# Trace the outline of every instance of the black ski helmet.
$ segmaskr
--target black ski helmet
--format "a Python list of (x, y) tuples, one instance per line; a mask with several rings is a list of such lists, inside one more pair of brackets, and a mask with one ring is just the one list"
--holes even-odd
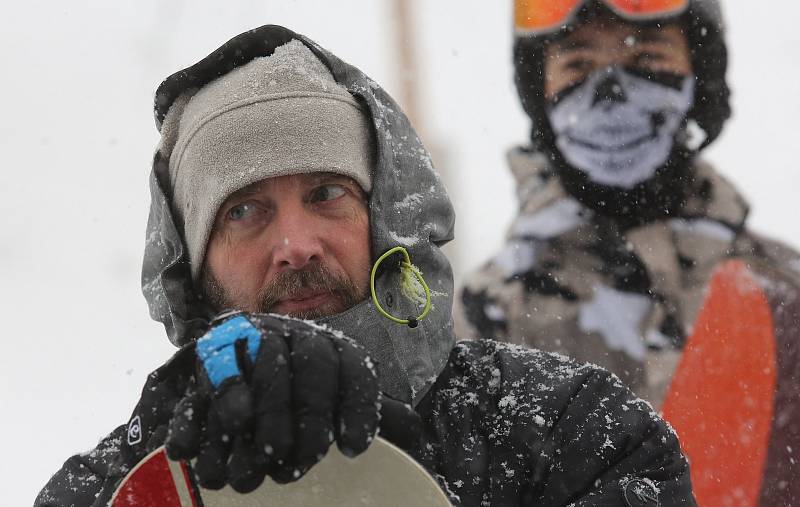
[[(731, 111), (729, 101), (730, 91), (725, 78), (727, 66), (727, 51), (724, 39), (725, 31), (719, 0), (691, 0), (687, 9), (680, 14), (663, 20), (677, 20), (682, 26), (688, 40), (693, 70), (696, 77), (695, 104), (687, 115), (689, 120), (694, 120), (707, 136), (697, 151), (711, 143), (721, 132), (724, 122), (730, 117)], [(545, 149), (554, 146), (553, 137), (545, 112), (544, 83), (544, 45), (564, 32), (570, 25), (566, 25), (560, 31), (543, 35), (515, 34), (513, 53), (516, 86), (524, 109), (532, 121), (531, 139), (534, 148)], [(578, 21), (588, 7), (602, 2), (595, 0), (588, 0), (577, 17)], [(660, 20), (647, 20), (648, 24)]]

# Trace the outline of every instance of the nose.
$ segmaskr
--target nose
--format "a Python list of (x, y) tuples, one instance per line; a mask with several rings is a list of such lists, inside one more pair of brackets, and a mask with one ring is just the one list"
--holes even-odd
[(274, 234), (275, 248), (273, 256), (273, 266), (278, 270), (302, 270), (311, 264), (322, 261), (323, 246), (319, 235), (313, 221), (309, 220), (300, 213), (286, 213), (277, 220), (276, 226), (270, 232)]
[(595, 106), (599, 103), (619, 102), (621, 103), (627, 101), (627, 97), (615, 73), (611, 73), (603, 79), (598, 84), (595, 89), (595, 94), (592, 105)]

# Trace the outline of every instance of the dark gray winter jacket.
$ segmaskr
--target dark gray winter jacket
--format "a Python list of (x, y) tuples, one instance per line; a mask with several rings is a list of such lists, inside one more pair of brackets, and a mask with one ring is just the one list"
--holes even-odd
[[(660, 498), (660, 505), (694, 505), (687, 465), (674, 434), (646, 403), (636, 398), (614, 376), (597, 367), (579, 364), (562, 357), (487, 341), (455, 344), (451, 316), (453, 285), (449, 263), (439, 248), (453, 237), (454, 212), (428, 154), (397, 104), (371, 79), (302, 36), (278, 26), (265, 26), (237, 36), (199, 63), (166, 79), (156, 94), (156, 114), (159, 127), (175, 98), (258, 56), (265, 56), (291, 39), (302, 40), (367, 110), (375, 129), (377, 159), (370, 198), (370, 223), (374, 258), (398, 245), (406, 248), (432, 290), (433, 308), (416, 328), (396, 324), (381, 316), (369, 300), (323, 322), (358, 341), (376, 361), (380, 387), (388, 395), (413, 403), (425, 423), (425, 433), (412, 455), (438, 478), (456, 505), (627, 505), (649, 505), (648, 497)], [(176, 357), (149, 377), (140, 405), (157, 388), (180, 394), (192, 371), (191, 342), (206, 330), (213, 313), (201, 303), (192, 286), (185, 246), (170, 207), (170, 191), (164, 177), (168, 160), (160, 150), (155, 155), (151, 180), (152, 201), (143, 271), (143, 287), (153, 318), (164, 323), (171, 342), (184, 348)], [(113, 432), (91, 453), (70, 458), (38, 496), (36, 506), (104, 506), (122, 476), (148, 448), (164, 438), (155, 431), (143, 435), (141, 449), (126, 444), (124, 425)], [(397, 316), (417, 315), (418, 307), (403, 297), (396, 270), (380, 270), (376, 284), (377, 298)]]

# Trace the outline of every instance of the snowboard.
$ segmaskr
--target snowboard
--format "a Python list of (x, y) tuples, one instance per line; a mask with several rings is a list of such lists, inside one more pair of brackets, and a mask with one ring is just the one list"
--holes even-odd
[(135, 466), (121, 483), (112, 497), (109, 507), (233, 507), (266, 506), (274, 507), (369, 506), (416, 506), (451, 507), (450, 502), (434, 478), (409, 456), (398, 448), (381, 438), (376, 438), (365, 452), (355, 458), (349, 458), (340, 453), (335, 445), (331, 446), (326, 456), (305, 475), (295, 482), (281, 485), (266, 477), (263, 484), (251, 493), (239, 494), (228, 486), (218, 491), (203, 489), (198, 485), (189, 462), (169, 460), (163, 447), (156, 449)]
[(720, 266), (711, 278), (707, 295), (686, 345), (663, 406), (663, 417), (672, 425), (691, 464), (691, 478), (698, 505), (728, 505), (734, 507), (754, 507), (758, 504), (769, 443), (773, 414), (777, 366), (772, 314), (765, 294), (758, 279), (741, 260), (730, 260)]

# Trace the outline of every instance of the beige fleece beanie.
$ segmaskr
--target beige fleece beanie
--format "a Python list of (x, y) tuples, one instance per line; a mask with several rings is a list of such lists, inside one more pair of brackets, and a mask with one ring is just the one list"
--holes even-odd
[(332, 172), (353, 178), (368, 193), (371, 189), (371, 173), (374, 162), (374, 141), (368, 117), (350, 93), (336, 82), (324, 64), (301, 42), (294, 40), (274, 50), (273, 55), (255, 59), (204, 86), (193, 95), (184, 94), (172, 105), (162, 126), (161, 153), (169, 158), (169, 173), (175, 211), (183, 225), (193, 279), (197, 280), (200, 274), (208, 240), (219, 208), (231, 194), (257, 181), (278, 176), (316, 172)]

